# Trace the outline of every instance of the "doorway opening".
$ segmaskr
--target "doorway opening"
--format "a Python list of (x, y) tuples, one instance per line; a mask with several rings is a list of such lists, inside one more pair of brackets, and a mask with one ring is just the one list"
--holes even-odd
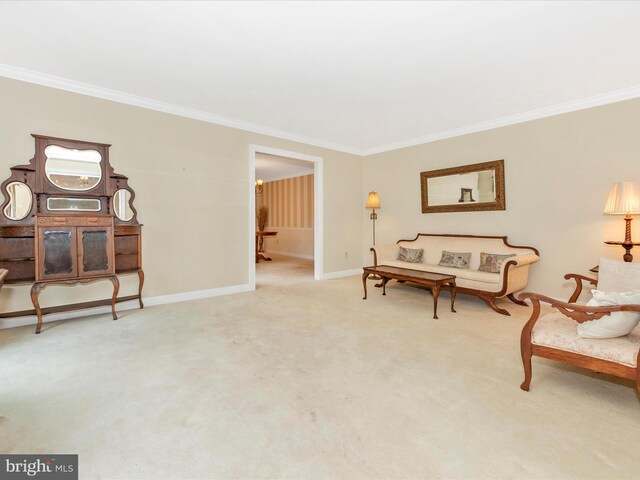
[(255, 145), (251, 145), (249, 159), (250, 214), (249, 225), (251, 255), (249, 269), (249, 283), (251, 289), (274, 284), (294, 284), (304, 280), (323, 279), (322, 248), (323, 219), (322, 215), (323, 179), (322, 158), (299, 153)]

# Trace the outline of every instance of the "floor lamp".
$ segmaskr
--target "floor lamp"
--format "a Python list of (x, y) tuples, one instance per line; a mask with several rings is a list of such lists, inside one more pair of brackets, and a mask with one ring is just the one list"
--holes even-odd
[[(368, 199), (365, 208), (373, 210), (370, 215), (370, 219), (372, 220), (373, 231), (372, 229), (373, 235), (373, 246), (375, 246), (375, 223), (377, 219), (377, 215), (376, 210), (380, 208), (380, 203), (379, 198), (377, 192), (369, 192)], [(380, 276), (375, 275), (368, 277), (375, 280), (380, 280)]]
[(605, 214), (614, 215), (625, 215), (625, 239), (623, 242), (611, 241), (604, 242), (610, 245), (620, 245), (625, 249), (625, 253), (622, 259), (626, 262), (632, 262), (633, 258), (630, 250), (635, 246), (639, 246), (640, 243), (634, 243), (631, 238), (631, 225), (632, 215), (636, 214), (640, 214), (640, 182), (626, 182), (614, 183), (611, 188), (604, 212)]
[(375, 221), (377, 220), (377, 216), (376, 209), (380, 209), (380, 205), (379, 198), (377, 192), (370, 192), (368, 196), (366, 207), (367, 209), (371, 209), (372, 213), (370, 215), (370, 219), (372, 220), (373, 228), (373, 246), (375, 246)]

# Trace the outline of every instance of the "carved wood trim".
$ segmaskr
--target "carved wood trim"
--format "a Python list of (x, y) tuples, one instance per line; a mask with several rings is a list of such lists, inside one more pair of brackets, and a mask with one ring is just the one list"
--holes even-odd
[(112, 226), (112, 215), (104, 216), (47, 216), (38, 214), (36, 217), (38, 226)]
[(133, 235), (140, 234), (142, 225), (132, 225), (120, 224), (115, 226), (114, 232), (116, 236), (123, 235)]
[(0, 238), (23, 237), (35, 237), (35, 229), (33, 225), (18, 225), (16, 226), (0, 226)]
[(415, 238), (411, 239), (402, 239), (397, 241), (396, 243), (405, 242), (412, 242), (418, 240), (422, 236), (448, 237), (455, 238), (462, 238), (495, 239), (501, 239), (505, 245), (512, 248), (523, 249), (527, 249), (532, 250), (535, 254), (539, 256), (539, 252), (537, 248), (531, 246), (527, 246), (513, 245), (508, 242), (508, 236), (498, 236), (478, 235), (456, 234), (442, 234), (422, 233), (418, 233)]

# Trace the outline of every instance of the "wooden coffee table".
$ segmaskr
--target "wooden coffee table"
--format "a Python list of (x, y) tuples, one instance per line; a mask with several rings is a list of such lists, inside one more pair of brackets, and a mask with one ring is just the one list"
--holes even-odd
[(376, 266), (364, 267), (362, 278), (364, 290), (364, 295), (363, 299), (367, 300), (367, 278), (371, 275), (379, 275), (382, 279), (383, 295), (386, 295), (386, 283), (391, 279), (396, 279), (400, 281), (406, 281), (426, 286), (431, 288), (433, 296), (434, 310), (434, 319), (438, 319), (437, 312), (437, 308), (439, 293), (442, 285), (447, 285), (451, 290), (451, 311), (456, 313), (454, 307), (456, 292), (455, 276), (396, 267), (381, 265), (383, 266)]

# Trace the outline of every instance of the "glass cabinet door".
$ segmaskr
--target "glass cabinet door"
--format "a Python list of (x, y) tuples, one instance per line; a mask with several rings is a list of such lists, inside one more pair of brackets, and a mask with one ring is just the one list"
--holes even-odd
[(77, 227), (78, 255), (78, 264), (79, 276), (84, 276), (105, 275), (114, 273), (114, 263), (112, 227)]
[(38, 239), (40, 255), (39, 268), (39, 279), (71, 278), (77, 276), (77, 255), (75, 227), (47, 227), (40, 230)]

